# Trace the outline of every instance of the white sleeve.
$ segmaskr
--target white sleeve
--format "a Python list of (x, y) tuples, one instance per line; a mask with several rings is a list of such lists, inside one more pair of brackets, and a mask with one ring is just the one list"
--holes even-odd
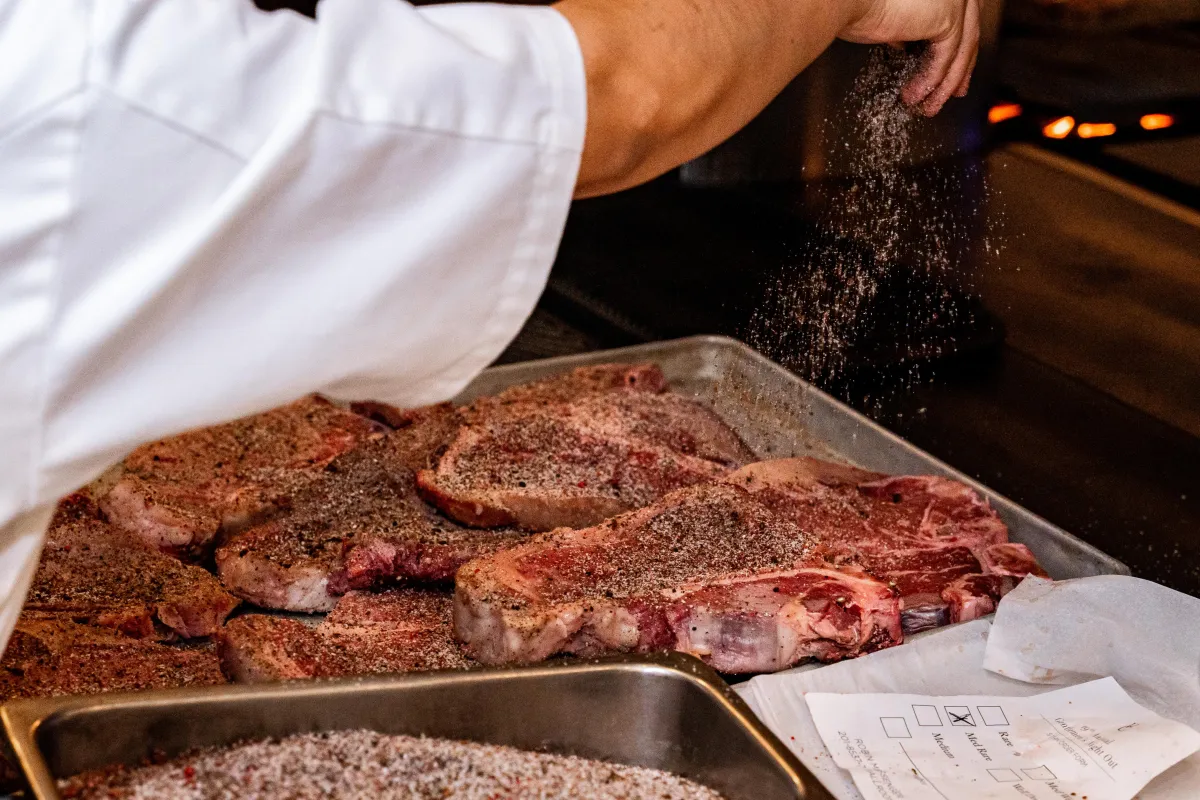
[[(397, 0), (324, 0), (316, 25), (296, 15), (260, 13), (240, 0), (108, 0), (96, 25), (91, 81), (103, 90), (82, 145), (78, 216), (63, 251), (64, 290), (51, 343), (41, 498), (66, 490), (139, 442), (280, 404), (308, 391), (415, 404), (447, 399), (499, 354), (533, 309), (556, 251), (577, 173), (586, 119), (582, 60), (570, 25), (552, 9), (487, 5), (435, 6), (419, 11)], [(116, 198), (140, 210), (134, 215), (104, 209)]]
[(574, 32), (552, 8), (467, 4), (416, 9), (400, 0), (323, 0), (316, 23), (289, 12), (261, 13), (246, 0), (0, 0), (0, 359), (0, 642), (6, 635), (37, 551), (45, 504), (83, 483), (141, 442), (271, 407), (311, 391), (416, 404), (448, 398), (492, 360), (520, 328), (544, 286), (572, 196), (584, 135), (586, 106), (583, 64)]

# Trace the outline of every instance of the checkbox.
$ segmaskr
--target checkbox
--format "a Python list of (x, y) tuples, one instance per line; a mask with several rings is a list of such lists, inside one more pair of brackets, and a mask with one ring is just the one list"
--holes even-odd
[(1009, 726), (1009, 722), (1002, 707), (998, 706), (978, 706), (979, 717), (983, 725), (988, 726)]
[(1017, 782), (1021, 780), (1021, 775), (1011, 769), (988, 769), (989, 774), (998, 782), (1006, 783), (1011, 782)]
[(971, 708), (966, 706), (945, 706), (945, 710), (951, 725), (959, 727), (975, 727), (976, 723)]
[(927, 727), (942, 726), (943, 722), (936, 706), (932, 705), (913, 705), (914, 714), (918, 726)]

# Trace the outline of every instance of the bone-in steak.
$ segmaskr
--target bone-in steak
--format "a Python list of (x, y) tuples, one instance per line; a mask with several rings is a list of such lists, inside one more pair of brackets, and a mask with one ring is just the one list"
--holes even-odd
[(317, 396), (310, 396), (289, 405), (223, 425), (205, 428), (139, 447), (123, 461), (121, 476), (100, 503), (111, 520), (165, 552), (183, 557), (203, 557), (220, 531), (237, 529), (268, 514), (308, 476), (317, 473), (336, 456), (382, 434), (385, 428), (361, 415), (341, 409)]
[(188, 566), (146, 545), (143, 541), (101, 520), (90, 497), (82, 493), (61, 500), (47, 535), (40, 562), (25, 605), (26, 612), (55, 613), (74, 620), (114, 628), (130, 636), (160, 638), (205, 636), (214, 633), (238, 603), (211, 574), (198, 567)]
[(753, 454), (710, 409), (674, 394), (621, 389), (584, 395), (567, 402), (517, 402), (478, 405), (435, 466), (418, 474), (418, 487), (424, 497), (451, 517), (467, 525), (486, 527), (509, 525), (542, 531), (564, 526), (582, 527), (649, 503), (673, 490), (719, 479), (731, 469), (753, 459)]
[(858, 654), (901, 641), (899, 600), (886, 585), (854, 569), (838, 570), (825, 562), (820, 541), (737, 485), (717, 483), (680, 490), (649, 506), (586, 529), (546, 533), (523, 545), (472, 561), (458, 571), (453, 625), (469, 654), (486, 663), (537, 661), (559, 652), (589, 655), (603, 652), (678, 649), (693, 653), (726, 672), (774, 671), (811, 656), (828, 660)]
[(216, 551), (217, 572), (225, 586), (236, 595), (263, 607), (300, 611), (330, 610), (342, 592), (400, 578), (434, 581), (450, 580), (460, 563), (525, 538), (515, 531), (484, 531), (464, 529), (437, 515), (416, 496), (413, 473), (395, 452), (391, 435), (362, 445), (332, 460), (317, 476), (289, 498), (289, 507), (267, 521), (230, 536)]
[(75, 623), (61, 616), (26, 613), (20, 617), (0, 663), (0, 702), (18, 698), (139, 690), (225, 683), (213, 647), (177, 647), (125, 636), (110, 629)]
[(226, 675), (237, 682), (257, 682), (319, 677), (334, 677), (468, 667), (469, 662), (453, 638), (451, 627), (452, 600), (450, 594), (403, 588), (382, 593), (352, 592), (341, 598), (332, 612), (315, 627), (293, 619), (262, 615), (245, 615), (230, 621), (220, 636), (220, 656)]
[(403, 465), (415, 472), (433, 466), (466, 421), (464, 410), (448, 402), (411, 409), (401, 409), (376, 402), (360, 402), (350, 404), (353, 410), (387, 426), (392, 430), (393, 452)]
[(646, 363), (632, 365), (609, 363), (580, 367), (565, 373), (556, 374), (543, 379), (511, 387), (485, 399), (481, 402), (504, 404), (531, 402), (547, 403), (571, 401), (587, 395), (620, 389), (649, 393), (661, 393), (667, 389), (667, 381), (658, 365)]
[[(58, 615), (22, 614), (0, 659), (0, 704), (16, 699), (212, 685), (225, 683), (214, 647), (174, 647), (124, 636), (110, 629), (75, 623)], [(0, 751), (0, 794), (20, 788), (21, 782), (17, 768)]]
[(447, 402), (413, 409), (402, 409), (375, 401), (351, 403), (352, 410), (403, 434), (398, 451), (412, 470), (432, 468), (458, 434), (460, 427), (471, 422), (481, 422), (484, 417), (508, 406), (519, 404), (545, 405), (571, 402), (586, 396), (616, 391), (641, 392), (656, 394), (665, 391), (667, 384), (661, 370), (653, 364), (602, 364), (577, 369), (540, 380), (511, 387), (495, 395), (481, 397), (471, 404), (459, 407)]
[[(1045, 574), (1025, 546), (1008, 542), (1007, 528), (984, 498), (963, 483), (936, 476), (887, 477), (813, 459), (785, 459), (750, 465), (730, 476), (729, 481), (754, 493), (756, 497), (822, 541), (831, 560), (839, 564), (854, 564), (893, 587), (901, 597), (905, 631), (909, 633), (989, 613), (1013, 581), (979, 580), (971, 576)], [(966, 594), (973, 588), (985, 593), (973, 599)]]
[[(698, 436), (682, 423), (672, 429), (660, 420), (677, 398), (658, 397), (665, 384), (660, 371), (651, 365), (599, 365), (511, 389), (463, 408), (442, 404), (404, 411), (379, 403), (355, 403), (353, 410), (389, 427), (386, 437), (371, 436), (327, 462), (319, 472), (305, 472), (305, 479), (266, 520), (228, 536), (217, 552), (218, 569), (224, 583), (241, 597), (266, 607), (294, 610), (324, 610), (332, 607), (338, 594), (399, 578), (433, 581), (448, 580), (465, 560), (520, 541), (520, 533), (505, 529), (483, 532), (465, 529), (430, 509), (415, 493), (414, 470), (434, 465), (468, 423), (512, 415), (515, 409), (557, 408), (563, 401), (582, 401), (581, 414), (591, 399), (606, 398), (598, 407), (620, 406), (626, 396), (644, 395), (653, 399), (628, 415), (628, 425), (668, 438), (679, 448), (694, 447)], [(713, 443), (710, 450), (740, 454), (740, 442), (719, 423), (688, 406), (690, 424), (702, 431), (698, 440)], [(583, 492), (575, 478), (569, 491)], [(710, 470), (705, 479), (724, 471)], [(500, 527), (506, 520), (488, 520)]]
[(1023, 544), (1008, 542), (993, 545), (987, 548), (981, 560), (985, 573), (1017, 577), (1032, 575), (1043, 578), (1049, 578), (1029, 549)]
[[(20, 616), (0, 660), (0, 704), (16, 699), (224, 684), (215, 648), (210, 644), (200, 647), (174, 647), (124, 636), (110, 629), (75, 623), (61, 616), (24, 613)], [(0, 751), (0, 794), (20, 789), (22, 783), (17, 769)]]
[(406, 463), (414, 470), (431, 467), (466, 422), (476, 420), (496, 408), (519, 403), (555, 403), (570, 402), (586, 395), (619, 390), (660, 393), (667, 389), (666, 379), (659, 368), (652, 364), (601, 364), (579, 368), (536, 381), (511, 387), (495, 395), (481, 397), (470, 405), (458, 407), (449, 402), (412, 409), (401, 409), (381, 402), (367, 401), (351, 403), (353, 411), (406, 434)]

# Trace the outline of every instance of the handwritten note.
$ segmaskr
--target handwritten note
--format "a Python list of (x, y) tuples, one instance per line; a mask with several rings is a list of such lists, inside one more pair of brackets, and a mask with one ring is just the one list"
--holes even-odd
[(946, 697), (894, 694), (843, 694), (809, 693), (804, 696), (818, 730), (838, 766), (849, 771), (865, 800), (1129, 800), (1156, 775), (1200, 749), (1200, 734), (1186, 725), (1163, 718), (1133, 701), (1112, 677), (1030, 697), (963, 696)]

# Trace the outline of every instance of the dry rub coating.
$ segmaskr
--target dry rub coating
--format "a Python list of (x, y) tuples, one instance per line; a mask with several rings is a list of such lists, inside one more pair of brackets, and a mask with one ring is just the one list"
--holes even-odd
[(673, 490), (718, 480), (731, 470), (755, 459), (752, 450), (709, 408), (678, 395), (647, 390), (660, 384), (643, 379), (638, 389), (621, 388), (562, 399), (563, 393), (551, 393), (552, 399), (533, 399), (532, 386), (519, 393), (479, 401), (463, 414), (465, 421), (432, 468), (418, 472), (418, 487), (423, 496), (449, 516), (466, 525), (481, 527), (511, 525), (540, 532), (558, 527), (585, 527), (622, 512), (646, 505)]
[(234, 594), (261, 607), (299, 611), (319, 611), (332, 609), (339, 594), (404, 579), (448, 582), (462, 563), (520, 540), (524, 535), (511, 531), (477, 531), (463, 528), (438, 515), (416, 496), (413, 473), (395, 453), (389, 436), (334, 458), (319, 476), (290, 498), (288, 510), (230, 537), (215, 551), (219, 578)]
[(456, 583), (454, 630), (471, 655), (487, 664), (538, 661), (560, 652), (593, 655), (609, 652), (675, 649), (696, 654), (721, 671), (737, 673), (775, 671), (811, 656), (831, 661), (900, 642), (900, 604), (890, 588), (856, 570), (839, 570), (826, 563), (821, 542), (790, 521), (772, 512), (739, 486), (719, 483), (680, 490), (649, 506), (583, 530), (562, 530), (540, 536), (530, 543), (470, 562), (460, 569)]
[(207, 557), (218, 534), (231, 532), (268, 517), (287, 501), (287, 497), (339, 455), (382, 436), (386, 428), (362, 416), (340, 408), (315, 395), (266, 412), (221, 425), (204, 428), (139, 447), (122, 462), (120, 477), (100, 502), (109, 519), (164, 552), (184, 558)]
[(90, 497), (82, 492), (61, 500), (47, 535), (40, 562), (25, 604), (26, 612), (53, 613), (78, 621), (114, 628), (130, 636), (154, 638), (195, 637), (214, 634), (238, 603), (211, 574), (199, 567), (185, 565), (101, 519)]
[(451, 627), (452, 598), (448, 593), (406, 588), (379, 593), (352, 592), (341, 598), (332, 612), (316, 626), (288, 618), (251, 614), (236, 618), (226, 626), (220, 638), (220, 656), (225, 673), (236, 682), (256, 682), (461, 668), (470, 664), (453, 637)]

